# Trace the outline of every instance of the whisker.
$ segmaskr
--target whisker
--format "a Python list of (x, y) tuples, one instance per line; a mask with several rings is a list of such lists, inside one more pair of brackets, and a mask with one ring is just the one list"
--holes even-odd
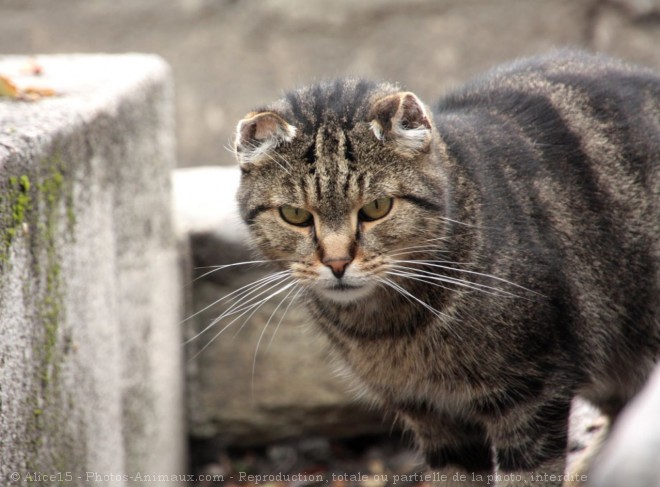
[[(284, 157), (279, 154), (275, 152), (266, 151), (261, 153), (274, 162), (282, 169), (288, 174), (291, 175), (290, 171), (292, 168), (291, 164)], [(257, 150), (259, 147), (250, 143), (249, 147), (250, 149)]]
[(264, 260), (260, 260), (237, 262), (229, 264), (218, 265), (206, 266), (200, 266), (194, 267), (195, 270), (206, 269), (222, 269), (238, 265), (244, 265), (264, 263), (279, 262), (285, 262), (290, 260), (288, 259), (268, 259)]
[(467, 223), (456, 220), (443, 216), (438, 216), (438, 218), (449, 222), (468, 227), (478, 229), (485, 229), (487, 228), (492, 229), (496, 229), (496, 227), (492, 227)]
[(414, 267), (395, 265), (391, 265), (391, 267), (401, 269), (407, 271), (413, 271), (413, 273), (421, 273), (429, 277), (429, 278), (442, 280), (445, 282), (450, 282), (466, 286), (474, 286), (480, 288), (490, 289), (494, 291), (512, 296), (518, 297), (518, 296), (508, 291), (502, 289), (476, 282), (468, 281), (450, 276), (445, 275)]
[(425, 244), (432, 245), (432, 242), (444, 242), (451, 239), (450, 238), (449, 236), (442, 236), (444, 237), (439, 237), (435, 238), (425, 239), (417, 244), (417, 245), (409, 247), (404, 247), (396, 249), (394, 250), (403, 250), (411, 248), (415, 248), (421, 245)]
[[(295, 281), (287, 284), (281, 288), (274, 292), (270, 294), (265, 298), (256, 303), (251, 304), (249, 307), (245, 308), (247, 311), (252, 310), (256, 305), (256, 307), (248, 317), (244, 320), (242, 324), (236, 332), (233, 338), (235, 338), (240, 333), (254, 313), (266, 302), (283, 292), (290, 288), (291, 286), (295, 286), (297, 284)], [(278, 283), (268, 289), (271, 289), (277, 285), (282, 283)]]
[[(385, 287), (389, 287), (393, 289), (398, 293), (402, 295), (406, 300), (412, 304), (415, 304), (415, 301), (411, 299), (409, 295), (402, 293), (396, 288), (391, 286), (393, 285), (390, 284), (395, 284), (390, 280), (386, 278), (376, 278), (378, 286), (380, 286), (384, 289)], [(384, 281), (390, 281), (390, 283)]]
[[(185, 285), (188, 286), (200, 279), (201, 279), (213, 273), (224, 269), (241, 265), (255, 265), (265, 263), (275, 262), (277, 260), (257, 260), (253, 261), (238, 262), (229, 264), (213, 266), (194, 267), (195, 270), (207, 269), (211, 269), (211, 270), (197, 277)], [(286, 259), (280, 259), (279, 261), (283, 261)]]
[[(389, 275), (397, 276), (406, 278), (435, 286), (436, 286), (449, 291), (455, 291), (455, 290), (437, 283), (424, 279), (424, 276), (420, 276), (415, 274), (401, 272), (387, 271), (385, 273)], [(437, 279), (440, 280), (442, 279)]]
[(429, 311), (436, 316), (442, 319), (446, 319), (448, 317), (442, 313), (421, 300), (415, 296), (399, 285), (395, 283), (391, 280), (387, 278), (382, 278), (382, 282), (389, 286), (401, 294), (409, 297), (420, 304)]
[(290, 163), (281, 155), (276, 152), (265, 151), (263, 154), (276, 164), (282, 168), (290, 176), (291, 174), (290, 169), (292, 169)]
[(438, 244), (434, 244), (431, 242), (444, 242), (460, 237), (466, 234), (458, 234), (456, 235), (439, 237), (435, 238), (425, 239), (422, 244), (394, 249), (396, 251), (392, 253), (387, 253), (387, 256), (391, 256), (391, 257), (408, 253), (421, 252), (426, 251), (444, 253), (449, 253), (449, 250), (445, 246)]
[[(272, 280), (260, 287), (264, 287), (266, 285), (270, 285), (266, 289), (251, 297), (248, 300), (241, 304), (249, 295), (257, 291), (258, 289), (252, 291), (235, 302), (219, 316), (214, 320), (216, 323), (222, 319), (250, 309), (256, 304), (259, 297), (268, 293), (279, 285), (284, 283), (280, 282), (290, 278), (290, 276), (286, 276), (275, 280)], [(276, 295), (277, 293), (269, 295), (269, 296)], [(268, 298), (262, 298), (262, 303), (263, 299), (268, 300)]]
[[(497, 296), (520, 297), (512, 293), (496, 288), (476, 283), (461, 280), (446, 276), (441, 276), (431, 273), (426, 272), (425, 275), (406, 272), (394, 272), (388, 271), (387, 273), (404, 277), (440, 287), (447, 290), (456, 291), (456, 290), (438, 284), (431, 281), (437, 281), (444, 282), (448, 284), (455, 284), (462, 287), (487, 294)], [(402, 266), (396, 266), (405, 269), (411, 269), (416, 271), (420, 271), (422, 270), (411, 268), (406, 268)]]
[[(235, 318), (226, 325), (216, 334), (199, 350), (193, 356), (190, 360), (194, 360), (196, 358), (207, 348), (225, 331), (233, 324), (250, 311), (253, 308), (249, 308)], [(254, 311), (259, 308), (262, 303), (263, 305), (264, 299), (262, 301), (253, 305), (256, 309)], [(205, 331), (212, 326), (216, 325), (218, 321), (217, 319), (210, 325), (203, 331)], [(251, 315), (247, 317), (249, 318)]]
[(425, 263), (433, 263), (454, 265), (473, 266), (477, 264), (473, 262), (459, 262), (446, 260), (432, 259), (390, 259), (390, 262), (401, 263), (419, 263), (425, 265)]
[[(488, 278), (501, 282), (534, 294), (541, 295), (541, 294), (533, 290), (527, 288), (523, 286), (499, 277), (488, 274), (456, 267), (451, 267), (435, 263), (436, 262), (441, 262), (443, 261), (423, 260), (410, 260), (406, 261), (398, 261), (404, 263), (418, 263), (423, 264), (426, 266), (439, 268), (454, 271), (466, 273)], [(451, 264), (460, 265), (460, 263), (450, 262)]]
[(406, 248), (396, 252), (387, 254), (388, 257), (393, 257), (397, 256), (423, 252), (444, 253), (449, 253), (449, 251), (444, 248), (440, 246), (416, 246), (412, 247)]
[[(245, 298), (260, 289), (274, 281), (281, 280), (285, 278), (289, 275), (289, 271), (281, 271), (276, 273), (266, 276), (233, 291), (208, 305), (194, 313), (179, 323), (180, 325), (186, 322), (212, 307), (217, 305), (221, 302), (231, 298), (229, 301), (239, 299), (227, 311), (231, 310)], [(188, 340), (183, 344), (188, 344), (209, 329), (214, 323), (211, 324), (200, 332)]]
[[(277, 311), (286, 300), (296, 289), (299, 285), (299, 283), (294, 283), (294, 285), (286, 295), (282, 299), (274, 309), (270, 315), (260, 334), (257, 342), (253, 359), (252, 369), (251, 384), (252, 393), (254, 393), (254, 383), (256, 367), (256, 363), (258, 354), (259, 347), (265, 333), (272, 319)], [(274, 338), (276, 332), (279, 327), (279, 323), (281, 323), (281, 319), (271, 338), (270, 344)], [(283, 318), (289, 308), (288, 305), (282, 317)], [(289, 305), (292, 303), (290, 301)]]
[(305, 288), (301, 286), (293, 297), (288, 304), (279, 320), (268, 344), (266, 349), (266, 353), (269, 350), (273, 342), (275, 336), (287, 313), (291, 306), (295, 301), (300, 294)]
[(236, 151), (234, 147), (233, 146), (233, 141), (228, 141), (227, 143), (222, 146), (225, 150), (229, 152), (233, 155), (236, 155)]
[(229, 301), (241, 298), (241, 297), (266, 285), (271, 281), (283, 278), (290, 272), (288, 271), (280, 271), (266, 276), (247, 284), (227, 294), (194, 313), (179, 323), (182, 324), (212, 307), (229, 298)]
[[(271, 294), (267, 297), (255, 303), (254, 302), (239, 315), (227, 324), (206, 343), (191, 359), (192, 361), (196, 358), (207, 348), (226, 330), (237, 321), (248, 313), (250, 313), (239, 330), (243, 328), (244, 325), (264, 303), (281, 292), (282, 292), (295, 283), (289, 283), (288, 285)], [(217, 318), (199, 334), (204, 332), (219, 322), (223, 318), (228, 316), (224, 314)]]
[(451, 239), (455, 237), (454, 235), (450, 236), (449, 235), (445, 235), (445, 236), (438, 237), (426, 239), (425, 238), (424, 242), (443, 241), (451, 240)]

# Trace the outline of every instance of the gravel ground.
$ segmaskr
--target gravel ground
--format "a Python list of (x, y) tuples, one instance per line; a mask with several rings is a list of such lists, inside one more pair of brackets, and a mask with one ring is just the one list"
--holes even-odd
[[(318, 486), (343, 487), (409, 487), (430, 485), (422, 456), (415, 451), (411, 436), (394, 432), (387, 436), (367, 436), (350, 439), (335, 440), (319, 437), (314, 437), (277, 443), (252, 449), (214, 448), (206, 442), (193, 442), (191, 446), (192, 470), (198, 480), (194, 486), (199, 487), (229, 486), (234, 487), (297, 487)], [(581, 401), (576, 401), (573, 408), (571, 437), (569, 443), (569, 464), (576, 460), (588, 445), (600, 434), (604, 423), (594, 408)]]
[(300, 487), (320, 485), (336, 487), (385, 487), (389, 485), (405, 486), (420, 485), (424, 467), (423, 459), (411, 448), (412, 440), (394, 433), (388, 437), (374, 436), (340, 440), (332, 440), (318, 437), (280, 443), (253, 449), (222, 449), (216, 457), (200, 465), (193, 465), (193, 472), (202, 479), (196, 483), (198, 487), (209, 487), (218, 485), (248, 487), (259, 485), (273, 487)]

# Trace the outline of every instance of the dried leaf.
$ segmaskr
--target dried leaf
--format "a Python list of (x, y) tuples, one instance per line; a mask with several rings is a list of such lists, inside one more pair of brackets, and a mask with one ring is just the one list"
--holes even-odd
[(38, 99), (44, 97), (48, 97), (53, 96), (57, 93), (53, 89), (41, 87), (28, 87), (23, 90), (22, 91), (21, 95), (33, 99)]
[(18, 90), (16, 86), (12, 83), (10, 79), (4, 76), (0, 75), (0, 96), (6, 96), (14, 98), (18, 97)]
[(28, 101), (36, 101), (45, 97), (55, 96), (56, 94), (55, 90), (43, 87), (27, 87), (20, 90), (8, 77), (0, 75), (0, 96), (6, 96), (14, 99), (18, 99)]

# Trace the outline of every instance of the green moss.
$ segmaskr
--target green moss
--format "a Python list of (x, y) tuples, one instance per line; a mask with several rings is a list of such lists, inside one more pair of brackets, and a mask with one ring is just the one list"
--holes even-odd
[(63, 337), (63, 325), (66, 317), (65, 300), (65, 283), (62, 254), (67, 249), (62, 245), (68, 245), (73, 239), (75, 220), (72, 179), (69, 166), (61, 157), (55, 156), (43, 161), (33, 182), (35, 216), (31, 236), (31, 251), (33, 255), (33, 273), (37, 277), (35, 310), (41, 327), (40, 347), (37, 351), (40, 357), (37, 378), (41, 385), (33, 404), (33, 430), (36, 434), (32, 452), (35, 468), (69, 470), (76, 462), (65, 453), (60, 454), (40, 442), (38, 438), (49, 438), (65, 450), (65, 446), (71, 439), (66, 429), (65, 411), (70, 408), (70, 398), (61, 387), (61, 371), (66, 360), (66, 341)]
[(38, 226), (38, 241), (45, 259), (42, 266), (45, 276), (45, 288), (42, 292), (43, 297), (39, 309), (39, 313), (44, 329), (43, 357), (41, 378), (45, 388), (59, 373), (59, 360), (55, 360), (58, 340), (58, 332), (60, 323), (63, 318), (63, 298), (61, 260), (57, 247), (59, 230), (59, 223), (61, 218), (60, 203), (65, 200), (64, 189), (65, 179), (61, 169), (61, 160), (56, 158), (45, 165), (44, 172), (40, 181), (36, 183), (38, 197), (40, 201), (41, 219)]
[(29, 273), (21, 283), (27, 310), (34, 310), (30, 317), (35, 346), (36, 374), (33, 381), (32, 398), (26, 406), (25, 414), (30, 422), (23, 442), (27, 462), (34, 470), (45, 469), (52, 470), (55, 465), (61, 465), (63, 471), (77, 462), (64, 453), (61, 457), (53, 453), (52, 445), (65, 445), (73, 441), (66, 427), (67, 423), (66, 413), (71, 407), (71, 398), (61, 386), (61, 374), (67, 359), (67, 342), (63, 328), (66, 316), (65, 301), (65, 278), (62, 257), (67, 245), (73, 241), (76, 222), (71, 164), (57, 154), (30, 166), (29, 170), (10, 177), (0, 177), (0, 279), (12, 265), (11, 254), (19, 248), (29, 266)]
[(10, 185), (18, 190), (17, 193), (17, 197), (13, 209), (13, 220), (15, 224), (19, 225), (23, 223), (25, 219), (25, 216), (29, 207), (31, 198), (29, 193), (30, 189), (30, 181), (28, 175), (23, 175), (19, 178), (13, 177), (10, 178)]
[(6, 186), (5, 194), (0, 197), (0, 227), (2, 232), (0, 236), (0, 268), (3, 268), (7, 263), (11, 244), (23, 229), (32, 204), (31, 189), (31, 183), (28, 175), (24, 174), (19, 177), (15, 176), (9, 177)]

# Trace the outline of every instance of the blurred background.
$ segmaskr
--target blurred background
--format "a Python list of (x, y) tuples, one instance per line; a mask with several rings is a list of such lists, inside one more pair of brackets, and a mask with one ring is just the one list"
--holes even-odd
[(449, 88), (499, 62), (564, 46), (575, 46), (608, 53), (660, 69), (660, 0), (235, 0), (0, 0), (0, 52), (7, 54), (82, 52), (148, 52), (160, 54), (171, 64), (176, 82), (179, 166), (234, 164), (231, 154), (222, 148), (229, 145), (236, 122), (254, 107), (279, 97), (284, 90), (322, 78), (351, 74), (395, 81), (422, 97), (429, 105)]
[[(394, 81), (431, 104), (446, 91), (500, 62), (561, 47), (576, 47), (610, 54), (660, 70), (660, 0), (128, 0), (0, 0), (0, 54), (103, 53), (143, 52), (160, 54), (170, 65), (175, 79), (178, 167), (235, 165), (229, 148), (237, 121), (253, 108), (278, 98), (284, 91), (319, 79), (347, 75)], [(387, 471), (410, 472), (419, 467), (419, 458), (387, 442), (355, 439), (339, 444), (322, 438), (380, 434), (392, 439), (392, 420), (357, 406), (343, 384), (337, 385), (315, 341), (301, 337), (299, 323), (306, 321), (293, 308), (267, 356), (260, 356), (257, 368), (255, 350), (263, 325), (275, 311), (267, 306), (245, 330), (239, 340), (219, 340), (193, 363), (188, 373), (188, 424), (193, 470), (214, 472), (245, 471), (312, 471), (321, 464), (335, 461), (335, 471)], [(250, 258), (243, 245), (243, 234), (234, 227), (217, 225), (207, 236), (191, 235), (192, 266), (217, 265)], [(258, 278), (238, 270), (195, 283), (192, 309), (198, 310), (241, 284)], [(192, 176), (183, 197), (195, 211), (215, 212), (212, 203), (197, 204), (193, 197), (200, 192), (200, 177), (210, 185), (217, 183), (203, 174)], [(212, 309), (199, 320), (202, 328), (218, 314)], [(232, 445), (260, 448), (231, 452)], [(223, 191), (213, 187), (209, 193), (216, 200)], [(296, 444), (276, 442), (296, 437)], [(213, 213), (209, 221), (217, 223), (219, 216)]]

